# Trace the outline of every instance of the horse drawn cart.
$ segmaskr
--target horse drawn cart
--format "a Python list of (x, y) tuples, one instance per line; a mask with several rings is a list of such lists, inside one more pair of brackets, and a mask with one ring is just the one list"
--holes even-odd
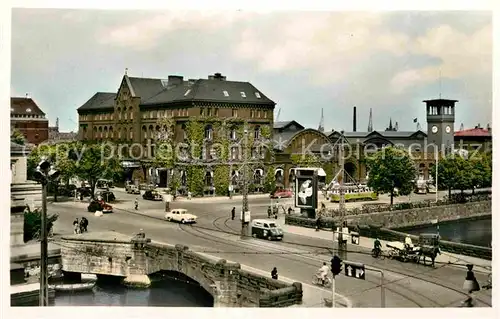
[(397, 259), (401, 260), (405, 262), (409, 261), (418, 262), (419, 254), (421, 249), (412, 245), (408, 245), (402, 242), (396, 241), (392, 241), (394, 242), (389, 242), (385, 245), (389, 248), (388, 254), (389, 258)]

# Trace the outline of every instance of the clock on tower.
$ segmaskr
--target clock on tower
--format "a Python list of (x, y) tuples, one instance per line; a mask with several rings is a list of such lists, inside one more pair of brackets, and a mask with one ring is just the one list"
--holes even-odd
[(432, 100), (427, 100), (423, 101), (426, 105), (427, 118), (428, 132), (427, 143), (437, 145), (439, 151), (449, 149), (454, 143), (454, 135), (455, 109), (455, 105), (458, 101), (457, 100), (441, 99), (434, 99)]

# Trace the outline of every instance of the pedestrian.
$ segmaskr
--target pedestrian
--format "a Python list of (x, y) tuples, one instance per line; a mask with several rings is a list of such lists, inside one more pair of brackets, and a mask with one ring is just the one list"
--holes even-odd
[(235, 207), (233, 207), (231, 211), (231, 219), (234, 220), (235, 218)]
[(192, 196), (192, 194), (189, 190), (187, 194), (188, 194), (188, 200), (191, 200)]
[(316, 221), (316, 231), (319, 231), (320, 230), (321, 222), (321, 215), (319, 216), (318, 217)]
[(135, 208), (135, 210), (138, 210), (138, 206), (139, 202), (138, 204), (138, 198), (136, 198), (134, 202)]
[(73, 223), (74, 230), (74, 234), (78, 234), (79, 232), (79, 222), (78, 218), (76, 218)]
[(271, 206), (269, 206), (267, 211), (268, 217), (269, 218), (271, 218), (272, 211)]
[(290, 216), (293, 210), (291, 206), (288, 208), (288, 213)]
[(276, 267), (274, 267), (271, 272), (271, 275), (272, 279), (278, 280), (278, 272)]
[(87, 219), (84, 217), (81, 218), (82, 232), (87, 232), (88, 230), (88, 219)]

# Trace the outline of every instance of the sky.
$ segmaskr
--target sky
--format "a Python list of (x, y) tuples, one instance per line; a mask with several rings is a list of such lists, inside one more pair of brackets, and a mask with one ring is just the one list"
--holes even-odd
[(323, 109), (325, 130), (352, 130), (352, 108), (357, 106), (357, 131), (367, 131), (369, 112), (372, 107), (374, 130), (383, 130), (388, 126), (389, 118), (398, 123), (400, 131), (413, 131), (417, 128), (412, 119), (417, 118), (423, 130), (427, 130), (424, 100), (442, 97), (457, 100), (455, 130), (459, 129), (461, 122), (468, 129), (480, 124), (484, 127), (492, 121), (492, 16), (490, 12), (442, 11), (355, 12), (325, 11), (311, 12), (299, 11), (281, 12), (154, 10), (132, 11), (73, 9), (19, 9), (12, 10), (11, 96), (25, 96), (27, 92), (47, 115), (52, 126), (58, 116), (61, 131), (77, 131), (77, 109), (97, 92), (116, 92), (127, 67), (129, 76), (157, 78), (166, 78), (170, 75), (182, 75), (186, 78), (206, 78), (210, 74), (220, 72), (230, 80), (250, 82), (276, 103), (275, 118), (280, 110), (279, 121), (295, 120), (306, 127), (318, 128)]

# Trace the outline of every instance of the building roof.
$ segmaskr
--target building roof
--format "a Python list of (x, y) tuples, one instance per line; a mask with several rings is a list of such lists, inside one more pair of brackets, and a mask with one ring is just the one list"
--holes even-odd
[(304, 126), (293, 120), (289, 121), (282, 121), (274, 122), (273, 127), (275, 129), (284, 129), (288, 127), (293, 124), (300, 129), (304, 129)]
[(29, 153), (29, 149), (26, 145), (22, 145), (12, 142), (11, 141), (11, 145), (10, 149), (11, 155), (20, 155), (27, 156)]
[[(420, 130), (416, 131), (383, 131), (361, 132), (345, 132), (343, 133), (346, 138), (366, 138), (372, 135), (379, 135), (385, 138), (409, 138), (419, 133), (425, 137), (428, 135)], [(327, 133), (328, 137), (336, 134), (340, 134), (340, 132), (334, 131)]]
[(93, 110), (98, 109), (113, 108), (114, 106), (114, 100), (116, 95), (115, 93), (103, 92), (97, 92), (86, 102), (80, 107), (79, 106), (78, 110)]
[[(257, 104), (275, 106), (274, 102), (248, 82), (231, 81), (227, 81), (225, 77), (217, 73), (213, 76), (209, 76), (209, 79), (202, 79), (185, 81), (182, 76), (169, 76), (169, 79), (130, 77), (125, 74), (124, 79), (129, 87), (132, 96), (140, 98), (140, 104), (145, 106), (181, 102), (189, 102), (200, 101), (226, 103), (224, 102), (243, 104)], [(114, 106), (115, 93), (108, 93), (98, 92), (94, 96), (77, 110), (102, 109)]]
[[(174, 86), (162, 84), (164, 80), (156, 79), (153, 81), (149, 81), (141, 83), (142, 89), (138, 91), (133, 81), (130, 82), (134, 88), (136, 95), (141, 97), (141, 104), (145, 105), (160, 104), (176, 102), (198, 101), (247, 104), (275, 105), (275, 103), (266, 96), (249, 82), (230, 81), (217, 79), (200, 79), (192, 81), (184, 81)], [(146, 93), (141, 94), (141, 90)]]
[(467, 129), (459, 131), (456, 131), (454, 134), (455, 137), (490, 137), (492, 136), (491, 131), (481, 128), (476, 128), (472, 129)]
[(43, 112), (32, 98), (24, 97), (11, 97), (11, 114), (20, 115), (36, 115), (45, 116), (45, 113)]

